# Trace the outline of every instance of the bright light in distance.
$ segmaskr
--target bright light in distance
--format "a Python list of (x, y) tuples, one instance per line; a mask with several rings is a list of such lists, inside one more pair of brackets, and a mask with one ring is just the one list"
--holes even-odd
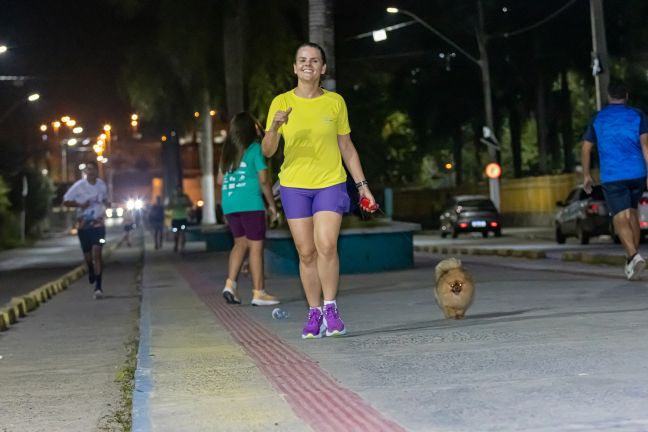
[(199, 118), (200, 116), (200, 114), (197, 110), (195, 113), (194, 111), (194, 116), (195, 118)]
[(6, 45), (0, 45), (0, 54), (7, 52), (8, 48)]
[(84, 170), (86, 168), (86, 164), (85, 163), (81, 163), (81, 165), (80, 163), (78, 167), (80, 171)]
[(40, 127), (40, 131), (44, 132), (47, 131), (47, 125), (43, 124)]
[(65, 124), (69, 127), (72, 128), (76, 125), (76, 121), (71, 119), (72, 120), (70, 120)]
[(105, 164), (108, 163), (108, 158), (104, 157), (103, 157), (101, 161), (101, 163)]
[(97, 156), (96, 160), (100, 162), (105, 158), (101, 155), (100, 155), (98, 156)]
[(216, 110), (210, 110), (210, 116), (212, 116), (212, 117), (216, 115)]
[(41, 96), (37, 93), (36, 93), (29, 95), (28, 98), (27, 98), (29, 102), (33, 102), (39, 99), (40, 97)]
[(131, 116), (131, 120), (138, 120), (138, 115), (136, 114), (132, 114)]
[(73, 133), (78, 134), (82, 133), (83, 132), (83, 128), (79, 126), (75, 127), (74, 126)]
[(167, 141), (167, 137), (166, 136), (162, 136), (161, 139), (162, 143), (163, 142)]
[(111, 129), (111, 125), (107, 124), (106, 123), (103, 127), (103, 129), (105, 132), (109, 132)]
[(129, 199), (126, 204), (127, 209), (129, 210), (133, 210), (135, 207), (135, 201), (133, 199)]
[(136, 120), (132, 120), (131, 122), (131, 126), (136, 127), (138, 125), (138, 121)]
[(453, 167), (452, 163), (447, 162), (444, 166), (446, 170), (451, 170)]
[(198, 200), (197, 203), (197, 207), (203, 207), (204, 203), (204, 201), (202, 200)]
[(87, 145), (91, 142), (90, 138), (85, 138), (82, 142), (83, 145)]
[(109, 208), (107, 208), (105, 212), (106, 216), (106, 217), (110, 218), (113, 217), (113, 209)]
[(399, 12), (399, 9), (395, 7), (389, 7), (385, 10), (389, 13), (394, 14)]
[(72, 146), (76, 145), (78, 141), (76, 140), (78, 139), (73, 138), (72, 139), (68, 139), (67, 144), (68, 146)]
[(100, 140), (105, 140), (107, 138), (106, 134), (102, 133), (99, 137)]
[(71, 120), (70, 116), (65, 116), (61, 117), (61, 123), (66, 123), (70, 121)]
[(140, 199), (136, 199), (135, 202), (135, 209), (139, 210), (143, 208), (143, 201)]
[(97, 145), (102, 146), (104, 146), (105, 143), (104, 140), (100, 139), (98, 140), (97, 141)]
[(61, 122), (57, 121), (56, 121), (52, 123), (52, 126), (56, 129), (57, 129), (61, 126)]
[(387, 33), (385, 29), (380, 29), (372, 32), (373, 39), (376, 43), (377, 42), (383, 41), (387, 39)]
[(116, 210), (117, 217), (122, 217), (124, 212), (124, 209), (120, 207), (119, 206)]
[(96, 143), (93, 147), (93, 149), (96, 153), (100, 153), (102, 150), (103, 152), (103, 150), (102, 146), (101, 146), (97, 144)]
[(48, 170), (46, 169), (42, 169), (41, 172), (43, 176), (46, 176), (48, 174)]

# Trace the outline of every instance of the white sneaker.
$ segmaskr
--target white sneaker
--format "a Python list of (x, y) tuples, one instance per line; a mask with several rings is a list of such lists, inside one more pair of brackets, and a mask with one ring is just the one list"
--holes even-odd
[(103, 291), (100, 289), (96, 289), (94, 290), (94, 294), (93, 296), (95, 300), (99, 300), (103, 298)]
[(235, 288), (225, 287), (222, 292), (222, 294), (224, 298), (228, 304), (241, 304), (241, 300), (239, 298), (237, 294), (237, 289)]
[(627, 279), (630, 280), (638, 280), (640, 276), (641, 272), (645, 267), (646, 263), (639, 253), (637, 253), (630, 262), (625, 265), (624, 271)]

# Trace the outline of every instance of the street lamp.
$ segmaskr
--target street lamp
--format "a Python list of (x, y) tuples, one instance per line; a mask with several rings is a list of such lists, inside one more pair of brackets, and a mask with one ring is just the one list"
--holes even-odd
[(8, 51), (8, 47), (5, 45), (0, 45), (0, 54), (3, 54), (7, 52)]
[[(484, 99), (484, 106), (486, 126), (483, 131), (489, 136), (483, 136), (488, 140), (492, 140), (493, 144), (488, 146), (489, 155), (492, 162), (497, 162), (497, 152), (499, 149), (494, 134), (495, 129), (492, 102), (492, 98), (489, 67), (488, 56), (486, 46), (486, 36), (484, 32), (484, 16), (481, 1), (478, 1), (479, 25), (477, 35), (477, 41), (479, 49), (479, 58), (474, 56), (453, 41), (412, 12), (394, 7), (389, 7), (385, 10), (391, 14), (402, 14), (410, 17), (444, 41), (453, 47), (480, 68), (482, 80), (482, 87)], [(500, 191), (499, 178), (490, 178), (489, 185), (490, 198), (498, 209), (500, 208)]]
[(28, 103), (32, 103), (39, 99), (40, 97), (41, 96), (37, 93), (33, 93), (35, 94), (31, 94), (25, 99), (20, 99), (13, 104), (1, 117), (0, 115), (0, 123), (1, 123), (19, 106), (23, 103), (28, 102)]

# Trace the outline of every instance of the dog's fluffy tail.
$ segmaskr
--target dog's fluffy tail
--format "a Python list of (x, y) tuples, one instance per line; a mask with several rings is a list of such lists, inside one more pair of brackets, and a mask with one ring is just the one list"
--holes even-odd
[(447, 272), (453, 269), (461, 268), (462, 266), (461, 261), (455, 258), (449, 258), (443, 260), (436, 265), (435, 270), (435, 274), (437, 283), (443, 275)]

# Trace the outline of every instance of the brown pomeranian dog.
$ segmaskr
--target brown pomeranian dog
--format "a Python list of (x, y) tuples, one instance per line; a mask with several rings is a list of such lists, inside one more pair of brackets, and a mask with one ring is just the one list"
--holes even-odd
[(472, 303), (475, 289), (473, 278), (463, 267), (461, 261), (455, 258), (447, 258), (438, 263), (435, 269), (436, 281), (435, 296), (437, 303), (443, 312), (446, 319), (463, 319), (466, 312)]

